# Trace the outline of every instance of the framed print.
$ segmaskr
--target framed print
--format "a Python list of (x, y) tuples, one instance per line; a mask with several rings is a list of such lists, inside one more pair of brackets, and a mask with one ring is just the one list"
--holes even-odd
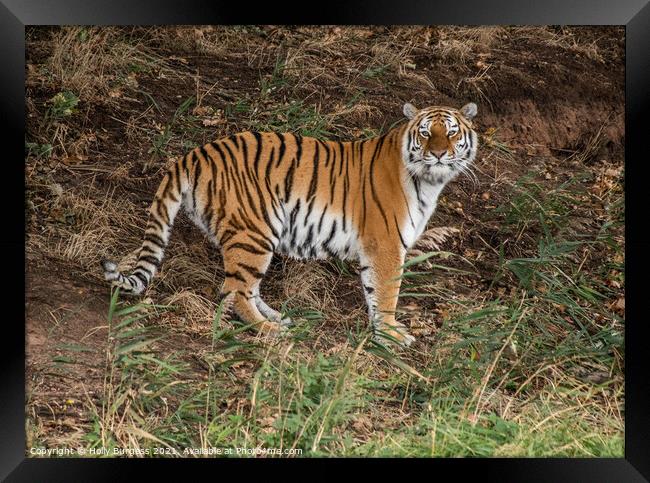
[(387, 465), (430, 471), (429, 465), (503, 481), (645, 481), (648, 477), (648, 383), (644, 373), (643, 291), (645, 270), (643, 116), (647, 103), (649, 7), (642, 1), (607, 4), (465, 3), (453, 6), (378, 3), (370, 9), (358, 2), (331, 5), (317, 16), (273, 7), (251, 11), (209, 2), (116, 4), (105, 2), (2, 2), (3, 101), (8, 145), (22, 145), (24, 163), (8, 162), (4, 243), (8, 307), (25, 292), (22, 318), (8, 318), (4, 370), (2, 475), (13, 481), (116, 478), (144, 460), (177, 467), (191, 460), (226, 466), (359, 464), (380, 471)]

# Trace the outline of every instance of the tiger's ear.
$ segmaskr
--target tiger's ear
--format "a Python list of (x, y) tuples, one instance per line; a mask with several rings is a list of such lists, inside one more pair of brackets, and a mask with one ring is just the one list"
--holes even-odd
[(403, 112), (405, 116), (409, 119), (413, 119), (416, 114), (417, 114), (418, 110), (415, 106), (409, 103), (405, 103), (403, 107)]
[(471, 102), (462, 107), (461, 110), (462, 115), (468, 120), (470, 120), (470, 121), (476, 116), (477, 112), (477, 106), (475, 103)]

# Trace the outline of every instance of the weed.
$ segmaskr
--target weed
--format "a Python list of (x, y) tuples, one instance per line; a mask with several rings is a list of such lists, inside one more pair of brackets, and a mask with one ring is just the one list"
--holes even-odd
[(285, 62), (280, 58), (278, 58), (273, 68), (272, 72), (268, 78), (262, 77), (260, 80), (260, 91), (262, 99), (265, 99), (274, 91), (278, 90), (284, 86), (288, 85), (288, 81), (284, 77)]
[(250, 129), (261, 131), (290, 132), (295, 132), (305, 136), (311, 136), (320, 139), (325, 139), (333, 134), (328, 130), (329, 124), (329, 119), (318, 111), (315, 107), (307, 106), (301, 101), (290, 101), (271, 110), (261, 119), (261, 115), (250, 121)]
[(491, 128), (486, 131), (482, 137), (482, 142), (488, 147), (494, 149), (498, 153), (507, 159), (513, 159), (514, 150), (506, 143), (499, 139), (498, 134), (498, 129), (494, 128)]
[(362, 74), (362, 76), (369, 79), (378, 78), (382, 76), (386, 71), (388, 67), (389, 66), (381, 65), (383, 66), (368, 67)]
[(249, 112), (251, 109), (250, 105), (248, 101), (244, 99), (239, 99), (236, 103), (232, 104), (227, 104), (225, 113), (228, 117), (235, 115), (233, 114), (245, 113)]
[(570, 179), (553, 188), (546, 186), (535, 180), (535, 174), (529, 173), (518, 180), (514, 185), (513, 194), (507, 201), (496, 209), (496, 213), (503, 215), (504, 229), (516, 229), (519, 234), (525, 232), (539, 235), (552, 230), (555, 235), (570, 231), (571, 227), (568, 221), (573, 213), (573, 207), (579, 202), (578, 198), (580, 191), (576, 190), (584, 177), (577, 176)]
[[(195, 102), (195, 98), (191, 96), (186, 99), (181, 103), (172, 116), (168, 124), (161, 128), (153, 137), (152, 142), (152, 146), (148, 151), (149, 154), (153, 154), (160, 159), (166, 159), (172, 155), (166, 150), (167, 146), (174, 135), (174, 130), (182, 121), (185, 115)], [(197, 131), (185, 128), (180, 130), (183, 133), (197, 134)], [(185, 145), (190, 146), (195, 146), (196, 142), (190, 141)], [(190, 117), (189, 122), (196, 120)]]
[(168, 414), (169, 398), (180, 395), (182, 387), (190, 381), (183, 381), (181, 375), (187, 371), (187, 365), (176, 358), (173, 354), (161, 357), (155, 355), (151, 348), (163, 337), (154, 327), (146, 324), (147, 318), (174, 307), (153, 305), (143, 303), (128, 305), (118, 302), (119, 289), (115, 289), (112, 294), (107, 317), (108, 333), (105, 354), (106, 365), (101, 406), (90, 403), (93, 416), (92, 430), (85, 437), (89, 448), (104, 448), (110, 451), (119, 447), (147, 447), (154, 443), (170, 446), (164, 442), (165, 436), (157, 425)]
[(76, 112), (76, 108), (79, 102), (79, 98), (72, 92), (68, 91), (64, 91), (57, 94), (48, 101), (49, 107), (46, 118), (56, 120), (71, 116), (72, 114)]
[(47, 159), (51, 157), (53, 149), (53, 146), (50, 144), (40, 144), (32, 142), (25, 142), (25, 156), (34, 156), (40, 159)]

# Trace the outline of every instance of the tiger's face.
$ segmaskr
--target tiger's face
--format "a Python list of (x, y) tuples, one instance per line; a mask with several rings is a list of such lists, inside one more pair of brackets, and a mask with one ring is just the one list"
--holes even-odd
[(476, 155), (478, 140), (476, 132), (472, 128), (472, 120), (478, 111), (475, 103), (468, 103), (459, 110), (446, 107), (431, 107), (419, 110), (407, 102), (404, 106), (404, 113), (410, 121), (408, 125), (403, 144), (403, 158), (407, 169), (411, 175), (433, 183), (440, 184), (449, 180), (459, 173), (467, 170), (469, 165), (474, 159)]

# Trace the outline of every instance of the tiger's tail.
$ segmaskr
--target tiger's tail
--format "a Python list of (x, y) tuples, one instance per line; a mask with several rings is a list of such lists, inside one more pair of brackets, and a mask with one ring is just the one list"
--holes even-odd
[(189, 155), (176, 161), (166, 174), (159, 187), (153, 202), (149, 210), (150, 214), (136, 265), (131, 274), (125, 275), (117, 270), (117, 264), (111, 260), (103, 259), (101, 263), (106, 280), (112, 282), (112, 285), (120, 287), (124, 292), (136, 295), (142, 293), (150, 283), (160, 266), (164, 255), (164, 250), (168, 243), (173, 222), (185, 199), (185, 195), (190, 185)]

